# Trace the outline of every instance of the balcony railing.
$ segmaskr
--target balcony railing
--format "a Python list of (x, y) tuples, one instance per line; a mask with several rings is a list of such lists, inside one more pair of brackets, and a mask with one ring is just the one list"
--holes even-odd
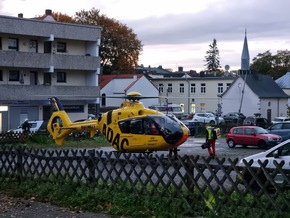
[(64, 54), (54, 54), (40, 53), (24, 52), (6, 51), (0, 50), (0, 66), (3, 67), (29, 68), (35, 69), (35, 68), (47, 70), (52, 66), (54, 66), (54, 69), (67, 70), (79, 70), (86, 71), (84, 70), (92, 71), (96, 71), (99, 67), (99, 57), (93, 56), (70, 55)]
[(39, 85), (0, 85), (0, 95), (1, 101), (8, 101), (39, 100), (46, 100), (51, 97), (55, 96), (59, 96), (63, 100), (85, 100), (90, 101), (95, 99), (100, 96), (99, 91), (100, 91), (98, 86), (61, 86)]

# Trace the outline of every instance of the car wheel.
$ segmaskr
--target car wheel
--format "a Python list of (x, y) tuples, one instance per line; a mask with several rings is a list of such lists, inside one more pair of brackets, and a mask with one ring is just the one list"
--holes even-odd
[(73, 134), (72, 134), (74, 138), (78, 138), (81, 137), (81, 132), (73, 132)]
[(262, 149), (266, 149), (267, 147), (267, 145), (265, 141), (259, 141), (258, 146), (258, 147)]
[(211, 120), (209, 123), (209, 124), (214, 125), (215, 123), (215, 121)]
[(229, 148), (234, 148), (236, 144), (235, 143), (231, 138), (230, 141), (229, 139), (227, 143)]

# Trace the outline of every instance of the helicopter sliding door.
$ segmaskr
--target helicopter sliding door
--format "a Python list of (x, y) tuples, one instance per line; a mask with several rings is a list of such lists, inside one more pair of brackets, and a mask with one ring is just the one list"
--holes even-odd
[(129, 142), (129, 146), (133, 146), (137, 149), (139, 148), (150, 147), (152, 150), (161, 144), (169, 144), (174, 145), (179, 142), (183, 135), (183, 131), (179, 122), (173, 118), (165, 115), (147, 115), (142, 117), (134, 118), (129, 118), (125, 120), (119, 121), (119, 127), (122, 133), (120, 137), (127, 137)]
[[(128, 139), (128, 146), (130, 150), (145, 150), (149, 151), (153, 150), (157, 150), (160, 142), (163, 145), (165, 142), (162, 135), (161, 135), (157, 124), (151, 119), (146, 116), (145, 117), (131, 118), (129, 118), (125, 120), (119, 121), (119, 127), (122, 134), (120, 134), (121, 138), (120, 140)], [(126, 148), (123, 149), (126, 150)]]

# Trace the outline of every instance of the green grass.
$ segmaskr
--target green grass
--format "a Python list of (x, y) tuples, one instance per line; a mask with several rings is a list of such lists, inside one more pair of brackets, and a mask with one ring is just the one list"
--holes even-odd
[(31, 198), (33, 197), (37, 200), (44, 202), (49, 202), (56, 205), (68, 208), (75, 211), (86, 211), (102, 213), (119, 216), (132, 217), (183, 217), (187, 215), (182, 208), (173, 206), (176, 204), (179, 205), (182, 201), (179, 199), (174, 199), (174, 201), (164, 198), (140, 195), (128, 192), (119, 188), (118, 192), (110, 187), (94, 188), (88, 185), (70, 182), (62, 183), (54, 181), (45, 181), (25, 180), (20, 185), (15, 182), (11, 182), (11, 180), (2, 180), (0, 184), (0, 191), (10, 195), (18, 197)]
[[(74, 211), (85, 211), (108, 214), (113, 216), (124, 217), (158, 217), (162, 218), (181, 217), (196, 217), (213, 218), (217, 217), (230, 218), (252, 218), (259, 217), (260, 211), (258, 208), (253, 208), (249, 212), (246, 208), (235, 205), (222, 208), (218, 211), (215, 210), (216, 204), (214, 200), (209, 200), (207, 203), (196, 194), (187, 204), (182, 197), (177, 197), (171, 198), (134, 193), (134, 191), (129, 191), (126, 187), (121, 184), (108, 185), (104, 184), (99, 187), (95, 187), (90, 184), (79, 183), (70, 181), (59, 181), (55, 179), (48, 179), (44, 180), (38, 179), (30, 179), (22, 180), (20, 184), (15, 180), (0, 177), (0, 192), (17, 197), (22, 197), (27, 199), (34, 198), (38, 201), (45, 202), (49, 202), (52, 204), (68, 208)], [(276, 211), (272, 210), (264, 216), (266, 218), (279, 217)], [(212, 199), (211, 191), (204, 191), (204, 197), (208, 199)], [(253, 200), (250, 196), (244, 196), (244, 200), (250, 205)], [(230, 196), (223, 196), (226, 198), (230, 197), (234, 198), (238, 201), (239, 197), (234, 193)], [(287, 217), (287, 211), (281, 216)]]
[(65, 141), (63, 145), (57, 145), (54, 141), (49, 135), (45, 134), (35, 134), (33, 135), (27, 139), (22, 141), (18, 140), (10, 143), (8, 144), (15, 145), (26, 146), (32, 148), (94, 148), (107, 146), (111, 146), (104, 136), (104, 135), (101, 134), (97, 136), (92, 139), (88, 137), (84, 139), (80, 138), (76, 138), (68, 137)]

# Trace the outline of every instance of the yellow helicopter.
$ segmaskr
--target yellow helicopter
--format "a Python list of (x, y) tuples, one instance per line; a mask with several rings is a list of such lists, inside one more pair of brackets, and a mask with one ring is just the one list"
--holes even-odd
[(63, 108), (59, 98), (55, 97), (50, 98), (50, 102), (54, 111), (48, 123), (47, 128), (55, 141), (56, 144), (61, 145), (63, 144), (66, 137), (71, 133), (75, 131), (90, 131), (90, 137), (93, 138), (97, 130), (101, 132), (116, 151), (127, 152), (146, 152), (161, 151), (175, 149), (186, 141), (189, 135), (189, 130), (185, 125), (174, 116), (168, 116), (161, 112), (144, 107), (143, 103), (138, 100), (150, 97), (142, 97), (139, 92), (130, 92), (126, 97), (127, 99), (122, 102), (120, 108), (109, 111), (105, 113), (97, 120), (90, 120), (78, 122), (72, 122)]

